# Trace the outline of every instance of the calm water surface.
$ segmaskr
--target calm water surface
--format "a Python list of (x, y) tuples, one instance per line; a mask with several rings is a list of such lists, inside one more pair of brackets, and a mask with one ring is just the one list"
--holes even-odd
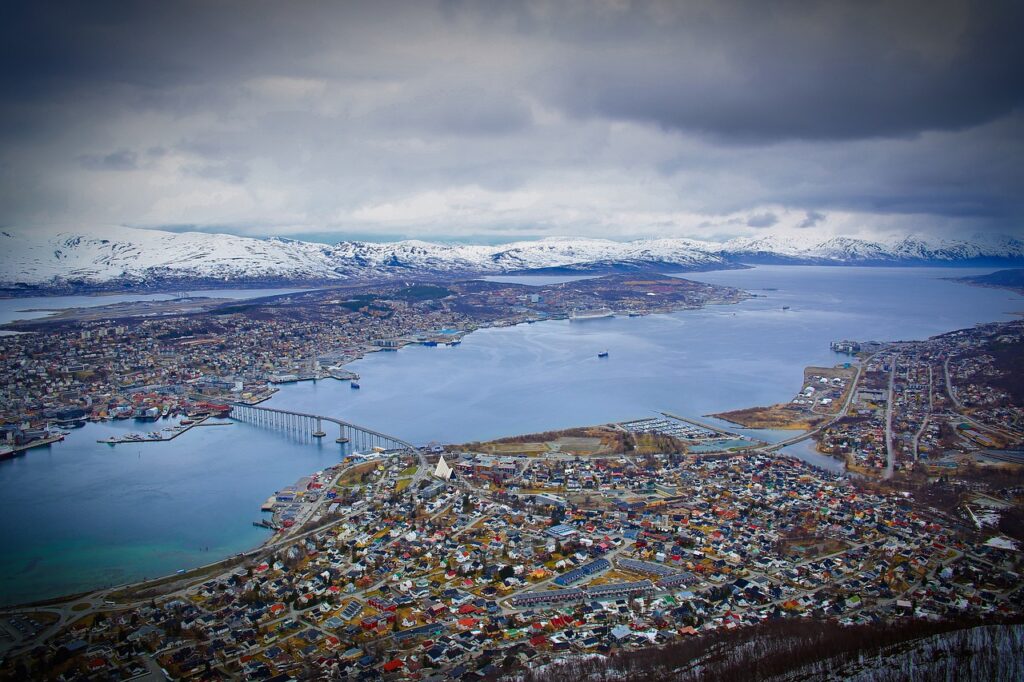
[[(420, 443), (435, 441), (448, 443), (647, 416), (662, 410), (695, 417), (717, 411), (788, 400), (799, 389), (804, 365), (831, 365), (846, 359), (829, 351), (829, 341), (840, 338), (888, 340), (916, 339), (981, 322), (1009, 319), (1013, 311), (1024, 311), (1024, 300), (1009, 292), (965, 286), (940, 279), (984, 270), (793, 267), (761, 268), (687, 275), (694, 279), (740, 287), (765, 296), (738, 304), (650, 317), (548, 322), (474, 332), (458, 347), (410, 347), (395, 353), (374, 353), (348, 367), (362, 375), (359, 392), (333, 380), (287, 386), (268, 404), (337, 416)], [(242, 424), (197, 428), (169, 443), (107, 446), (94, 441), (118, 430), (153, 430), (150, 426), (129, 421), (85, 426), (63, 442), (0, 465), (0, 544), (0, 603), (20, 602), (158, 575), (212, 561), (251, 547), (266, 536), (250, 523), (259, 517), (259, 505), (276, 490), (339, 460), (336, 444), (304, 445), (283, 435)], [(809, 448), (795, 446), (788, 452), (820, 462)], [(773, 442), (793, 433), (749, 432)], [(597, 352), (608, 349), (609, 358), (598, 359)]]
[[(95, 307), (135, 301), (159, 301), (177, 299), (180, 295), (180, 293), (158, 293), (146, 294), (140, 293), (85, 296), (59, 296), (0, 299), (0, 324), (21, 320), (37, 319), (49, 316), (58, 311), (73, 308)], [(185, 292), (185, 296), (233, 299), (247, 299), (298, 292), (304, 289), (219, 289), (217, 290), (192, 290)]]

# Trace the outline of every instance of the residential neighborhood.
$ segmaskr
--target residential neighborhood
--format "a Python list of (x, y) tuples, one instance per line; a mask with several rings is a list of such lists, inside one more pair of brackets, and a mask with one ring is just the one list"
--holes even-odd
[(122, 591), (89, 608), (88, 614), (8, 659), (2, 672), (9, 677), (46, 670), (52, 679), (127, 678), (155, 663), (173, 679), (348, 677), (354, 679), (497, 679), (571, 653), (610, 653), (655, 645), (773, 619), (811, 616), (855, 624), (900, 618), (997, 617), (1021, 612), (1020, 549), (998, 532), (982, 532), (904, 491), (871, 488), (779, 455), (622, 455), (586, 458), (555, 453), (493, 458), (477, 453), (434, 448), (429, 451), (358, 456), (279, 491), (270, 504), (293, 511), (304, 505), (316, 510), (229, 569), (162, 594), (159, 588)]

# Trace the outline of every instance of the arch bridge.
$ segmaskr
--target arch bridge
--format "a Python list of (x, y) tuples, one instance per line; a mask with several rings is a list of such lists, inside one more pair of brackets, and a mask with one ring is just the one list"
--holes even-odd
[(417, 447), (408, 442), (390, 435), (335, 418), (331, 417), (287, 410), (236, 403), (231, 403), (231, 418), (268, 428), (272, 428), (317, 438), (324, 438), (328, 435), (324, 430), (325, 423), (336, 425), (338, 429), (336, 443), (351, 443), (354, 448), (364, 449), (378, 447), (388, 450), (407, 450), (415, 452)]

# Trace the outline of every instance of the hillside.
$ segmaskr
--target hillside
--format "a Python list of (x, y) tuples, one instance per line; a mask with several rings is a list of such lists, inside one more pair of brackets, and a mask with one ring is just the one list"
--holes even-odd
[(1024, 269), (1009, 269), (994, 272), (990, 274), (958, 278), (958, 281), (983, 286), (1005, 288), (1024, 293)]
[(711, 633), (660, 647), (637, 650), (612, 658), (593, 656), (581, 659), (554, 661), (519, 678), (523, 682), (552, 682), (569, 678), (594, 682), (701, 682), (708, 679), (720, 682), (800, 682), (812, 680), (834, 682), (917, 682), (933, 680), (985, 680), (989, 682), (1016, 682), (1024, 673), (1024, 624), (962, 624), (920, 621), (889, 624), (843, 626), (833, 622), (788, 621), (767, 622), (753, 628)]

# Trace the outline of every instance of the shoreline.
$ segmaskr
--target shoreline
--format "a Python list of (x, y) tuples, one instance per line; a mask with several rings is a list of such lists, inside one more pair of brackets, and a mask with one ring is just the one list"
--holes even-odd
[[(87, 595), (162, 581), (176, 577), (184, 579), (196, 572), (200, 572), (212, 566), (236, 557), (244, 558), (263, 551), (274, 542), (277, 533), (271, 532), (261, 542), (250, 549), (223, 558), (217, 561), (188, 569), (182, 574), (172, 573), (139, 582), (126, 583), (110, 588), (98, 588), (94, 590), (77, 593), (75, 595)], [(488, 324), (480, 324), (460, 331), (459, 335), (451, 338), (460, 340), (473, 332), (484, 329), (508, 327), (551, 321), (565, 321), (569, 319), (568, 314), (564, 316), (554, 316), (541, 319), (510, 319), (506, 318), (495, 320)], [(642, 312), (638, 315), (644, 317), (649, 315), (678, 313), (690, 310), (699, 310), (711, 305), (734, 305), (753, 298), (746, 290), (733, 287), (743, 296), (736, 301), (724, 301), (718, 300), (702, 304), (696, 307), (681, 307), (668, 310), (655, 310)], [(399, 350), (380, 347), (367, 347), (360, 349), (360, 354), (334, 365), (340, 367), (364, 358), (369, 352), (395, 352)], [(0, 613), (24, 608), (26, 604), (21, 603), (0, 607)], [(59, 595), (41, 600), (62, 604), (72, 600)], [(268, 382), (268, 389), (273, 391), (270, 395), (264, 396), (255, 404), (265, 402), (273, 397), (277, 390)], [(97, 420), (96, 423), (105, 423), (113, 418)], [(625, 313), (617, 311), (616, 316), (628, 317)], [(405, 345), (424, 345), (417, 342), (411, 342)]]
[[(235, 557), (244, 558), (262, 550), (273, 541), (275, 535), (271, 534), (260, 543), (251, 549), (244, 552), (221, 559), (215, 562), (194, 568), (181, 575), (182, 580), (195, 572)], [(686, 310), (699, 309), (712, 304), (722, 305), (727, 303), (736, 304), (750, 297), (750, 293), (740, 289), (744, 297), (736, 301), (719, 301), (704, 304), (696, 308), (684, 307), (666, 311), (660, 310), (640, 313), (644, 316), (652, 314), (665, 314), (679, 312)], [(484, 329), (492, 327), (515, 326), (525, 323), (533, 323), (528, 319), (512, 320), (495, 320), (491, 323), (479, 325), (464, 331), (468, 334), (479, 329)], [(174, 577), (178, 574), (170, 574), (165, 576), (156, 578), (138, 583), (125, 583), (129, 586), (140, 584), (145, 584)], [(342, 366), (361, 358), (366, 354), (362, 354), (338, 364)], [(540, 321), (563, 319), (565, 317), (550, 317)], [(5, 611), (13, 608), (21, 608), (21, 604), (3, 608)], [(367, 352), (379, 352), (382, 348), (367, 349)], [(59, 596), (46, 601), (67, 599)], [(820, 453), (824, 456), (829, 456), (824, 453)]]

